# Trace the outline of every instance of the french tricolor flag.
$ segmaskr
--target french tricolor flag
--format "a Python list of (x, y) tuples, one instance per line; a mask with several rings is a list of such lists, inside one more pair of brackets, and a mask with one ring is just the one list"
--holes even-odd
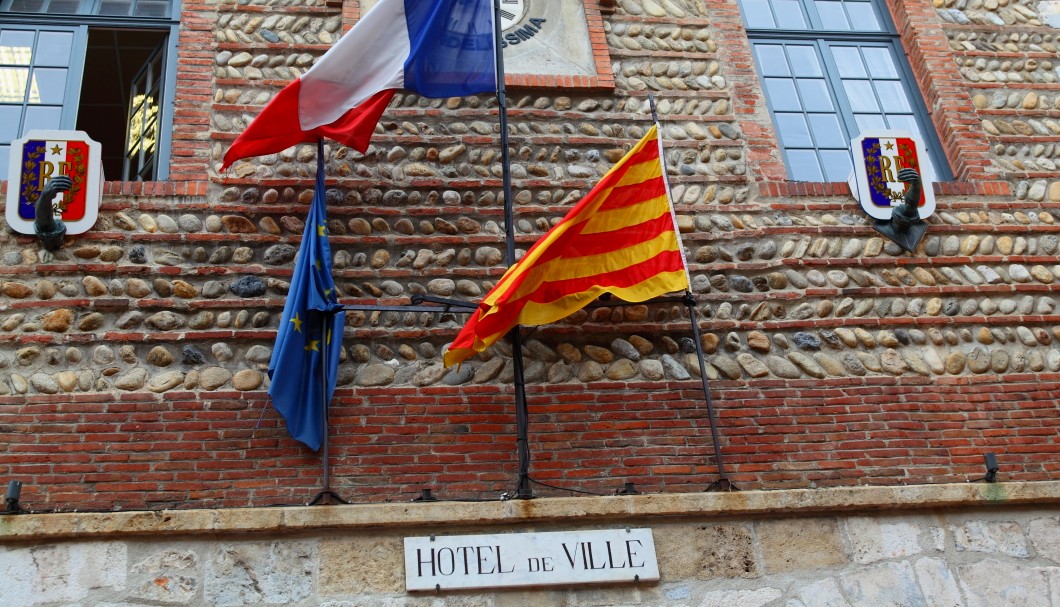
[(298, 143), (316, 141), (324, 136), (363, 152), (367, 149), (376, 124), (397, 89), (405, 89), (430, 98), (465, 96), (496, 91), (493, 0), (380, 0), (307, 72), (279, 92), (237, 138), (224, 156), (222, 171), (238, 159), (276, 153)]

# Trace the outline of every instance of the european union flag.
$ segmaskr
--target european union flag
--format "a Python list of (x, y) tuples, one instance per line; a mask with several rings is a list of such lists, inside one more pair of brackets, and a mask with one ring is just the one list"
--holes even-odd
[(319, 449), (326, 432), (326, 410), (334, 392), (341, 349), (345, 314), (337, 300), (337, 293), (331, 271), (331, 255), (327, 230), (323, 157), (321, 144), (318, 148), (318, 165), (314, 197), (308, 215), (268, 372), (272, 381), (268, 392), (274, 405), (286, 421), (289, 434), (315, 451)]

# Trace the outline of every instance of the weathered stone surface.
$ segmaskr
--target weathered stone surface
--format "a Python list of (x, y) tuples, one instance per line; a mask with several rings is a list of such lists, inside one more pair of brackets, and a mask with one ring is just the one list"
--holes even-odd
[(321, 596), (341, 596), (351, 594), (351, 588), (360, 593), (399, 593), (404, 591), (404, 582), (401, 537), (380, 534), (354, 537), (328, 539), (321, 541), (319, 548), (320, 559), (319, 582)]
[(839, 578), (841, 587), (854, 605), (874, 605), (878, 606), (889, 605), (927, 605), (912, 566), (907, 561), (897, 563), (884, 563), (845, 574)]
[(1039, 568), (992, 559), (988, 559), (957, 567), (957, 575), (961, 586), (969, 600), (969, 604), (979, 606), (1006, 605), (1020, 605), (1024, 607), (1050, 607), (1048, 581)]
[(881, 522), (878, 518), (856, 516), (846, 519), (843, 530), (850, 543), (852, 559), (856, 562), (867, 564), (889, 559), (905, 558), (923, 552), (919, 542), (920, 527), (909, 522)]
[(657, 542), (673, 547), (672, 551), (659, 554), (660, 568), (664, 568), (678, 579), (753, 578), (761, 575), (758, 562), (754, 555), (753, 537), (750, 528), (741, 524), (708, 524), (695, 529), (695, 533), (689, 533), (689, 529), (678, 526), (660, 526), (653, 530)]
[(615, 380), (625, 380), (636, 376), (638, 371), (636, 365), (631, 361), (622, 357), (607, 367), (605, 375), (608, 379)]
[(5, 573), (4, 582), (0, 594), (8, 604), (30, 607), (35, 605), (79, 603), (94, 592), (117, 593), (125, 589), (127, 584), (128, 546), (121, 542), (90, 541), (84, 542), (9, 548), (0, 553), (0, 565)]
[[(219, 605), (240, 606), (293, 603), (304, 599), (311, 594), (315, 567), (318, 557), (316, 544), (305, 541), (286, 539), (282, 541), (257, 542), (220, 543), (212, 549), (206, 559), (203, 593), (208, 602)], [(346, 558), (355, 558), (353, 554)]]
[(951, 525), (956, 551), (970, 551), (1024, 558), (1030, 555), (1023, 531), (1017, 523), (1011, 522), (1001, 522), (978, 520), (971, 520), (959, 525)]
[(791, 352), (787, 354), (787, 358), (805, 373), (815, 378), (822, 379), (827, 376), (826, 371), (817, 364), (814, 360), (799, 352)]
[(181, 371), (175, 370), (164, 372), (152, 378), (147, 382), (146, 386), (151, 392), (160, 393), (170, 390), (182, 384), (185, 378), (184, 374)]
[(781, 573), (811, 570), (844, 565), (848, 562), (839, 528), (836, 520), (825, 518), (809, 518), (800, 520), (797, 525), (792, 525), (790, 520), (760, 521), (755, 527), (763, 560), (764, 574), (769, 575)]
[(750, 354), (746, 353), (740, 353), (735, 357), (738, 363), (747, 374), (755, 378), (764, 377), (769, 374), (769, 369), (759, 360)]
[(233, 375), (232, 371), (226, 368), (214, 366), (206, 368), (200, 372), (199, 380), (199, 385), (207, 390), (215, 390), (227, 384), (231, 379)]

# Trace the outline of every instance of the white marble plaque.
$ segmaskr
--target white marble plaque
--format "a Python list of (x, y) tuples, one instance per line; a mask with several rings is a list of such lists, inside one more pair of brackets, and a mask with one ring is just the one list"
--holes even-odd
[(407, 591), (466, 589), (658, 581), (660, 575), (651, 528), (578, 531), (423, 537), (409, 537), (404, 539), (406, 586)]

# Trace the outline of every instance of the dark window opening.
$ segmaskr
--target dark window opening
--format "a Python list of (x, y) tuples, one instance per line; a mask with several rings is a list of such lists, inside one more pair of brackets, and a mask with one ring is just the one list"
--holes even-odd
[[(167, 39), (166, 31), (90, 28), (88, 39), (76, 127), (101, 144), (105, 179), (113, 180), (153, 180), (157, 169), (157, 163), (149, 161), (157, 156), (158, 103), (161, 80), (161, 51)], [(151, 84), (156, 86), (145, 88), (140, 77), (145, 67), (154, 67)], [(149, 162), (143, 163), (134, 160), (127, 169), (125, 163), (128, 154), (136, 154), (138, 160), (142, 151)]]

